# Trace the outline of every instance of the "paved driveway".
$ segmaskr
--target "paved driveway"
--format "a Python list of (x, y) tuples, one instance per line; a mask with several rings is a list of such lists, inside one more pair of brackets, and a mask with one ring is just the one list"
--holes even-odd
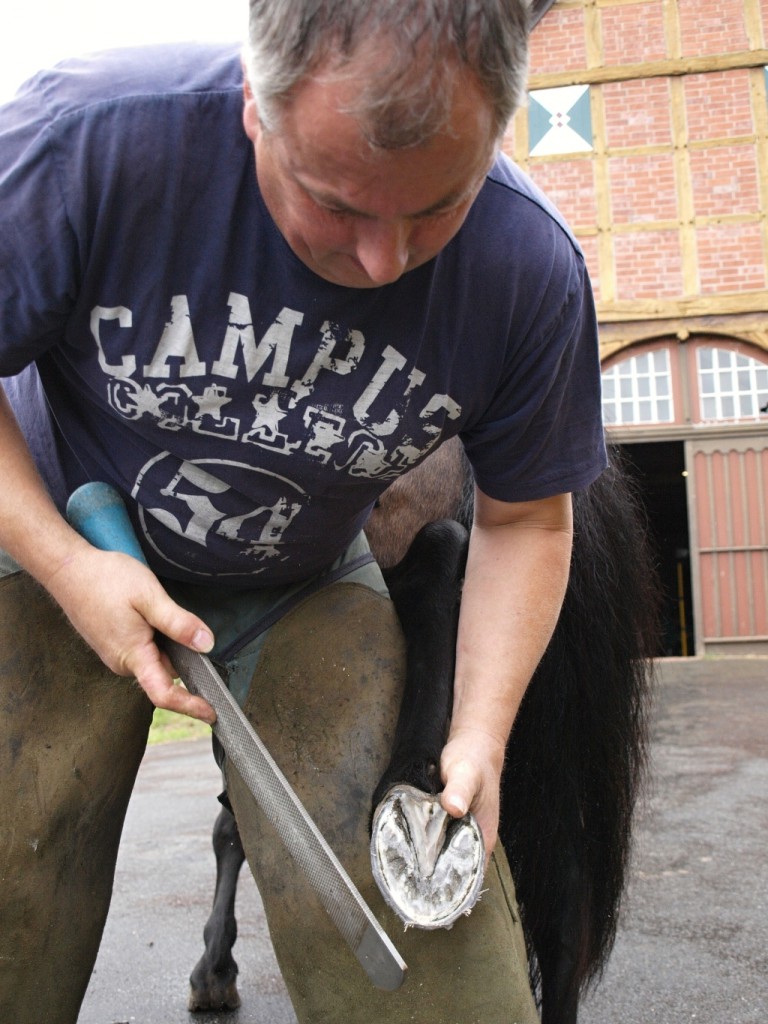
[[(632, 877), (616, 948), (602, 983), (582, 1006), (581, 1024), (766, 1024), (768, 1014), (768, 659), (749, 659), (671, 659), (663, 662), (654, 728), (652, 790), (640, 819)], [(210, 850), (210, 830), (217, 811), (218, 776), (206, 740), (151, 747), (143, 763), (124, 832), (112, 907), (97, 964), (78, 1024), (225, 1024), (295, 1024), (270, 947), (259, 898), (251, 878), (244, 871), (238, 896), (239, 939), (234, 951), (240, 964), (243, 1007), (235, 1013), (191, 1016), (186, 1010), (186, 979), (202, 948), (202, 929), (213, 892), (213, 856)]]

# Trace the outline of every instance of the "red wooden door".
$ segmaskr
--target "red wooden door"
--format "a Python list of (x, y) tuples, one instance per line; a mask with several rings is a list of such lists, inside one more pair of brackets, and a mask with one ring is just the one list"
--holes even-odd
[(697, 602), (696, 616), (699, 653), (727, 653), (738, 643), (738, 653), (747, 653), (753, 644), (755, 654), (768, 643), (768, 529), (766, 503), (768, 492), (768, 441), (764, 436), (697, 439), (686, 442), (686, 460), (689, 471), (689, 512), (692, 531), (692, 571)]

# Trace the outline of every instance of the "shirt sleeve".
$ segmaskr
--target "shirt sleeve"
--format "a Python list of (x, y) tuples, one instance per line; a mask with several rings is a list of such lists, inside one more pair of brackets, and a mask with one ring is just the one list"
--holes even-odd
[(0, 107), (0, 289), (0, 377), (16, 374), (59, 339), (76, 291), (78, 256), (74, 234), (69, 223), (57, 165), (53, 134), (46, 109), (44, 76), (38, 76), (23, 87), (12, 101)]
[(510, 354), (495, 395), (479, 423), (469, 428), (462, 436), (478, 487), (492, 498), (504, 501), (527, 501), (583, 489), (607, 466), (601, 408), (599, 348), (596, 317), (590, 283), (581, 253), (569, 241), (556, 252), (546, 286), (537, 298), (537, 310), (525, 339), (510, 339)]

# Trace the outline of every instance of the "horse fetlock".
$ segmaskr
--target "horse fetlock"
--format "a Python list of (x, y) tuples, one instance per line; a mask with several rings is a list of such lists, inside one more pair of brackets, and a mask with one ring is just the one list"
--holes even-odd
[(405, 759), (393, 758), (378, 783), (372, 797), (372, 817), (389, 792), (396, 787), (409, 787), (433, 796), (439, 792), (442, 786), (439, 767), (439, 753), (426, 753), (412, 748)]

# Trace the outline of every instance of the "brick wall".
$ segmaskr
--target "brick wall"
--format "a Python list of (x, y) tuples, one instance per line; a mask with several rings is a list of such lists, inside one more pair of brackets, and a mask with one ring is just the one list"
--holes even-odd
[(665, 221), (678, 222), (678, 209), (674, 160), (671, 150), (658, 153), (646, 153), (614, 156), (609, 160), (611, 222), (615, 226), (624, 226), (632, 224)]
[(683, 285), (679, 238), (676, 230), (668, 229), (629, 233), (616, 233), (613, 242), (617, 289), (616, 298), (620, 301), (635, 299), (654, 299), (673, 298), (681, 294)]
[(590, 160), (579, 159), (544, 162), (537, 168), (535, 180), (549, 198), (566, 217), (571, 224), (594, 225), (597, 217), (597, 194), (594, 177), (594, 169)]
[(707, 54), (719, 54), (727, 51), (731, 52), (748, 49), (749, 43), (745, 21), (745, 0), (678, 0), (682, 52), (684, 56), (699, 56)]
[(673, 132), (671, 108), (670, 81), (666, 78), (642, 79), (606, 83), (601, 89), (605, 113), (605, 139), (609, 151), (623, 148), (656, 146), (669, 149), (673, 142)]
[(767, 287), (762, 233), (759, 224), (714, 224), (697, 229), (697, 245), (699, 260), (700, 292), (704, 295), (716, 295), (730, 292), (761, 291)]
[(748, 70), (737, 69), (727, 72), (714, 72), (707, 74), (695, 74), (686, 76), (684, 82), (686, 106), (685, 110), (689, 140), (694, 142), (706, 139), (726, 138), (732, 136), (751, 136), (754, 131), (753, 112), (750, 93), (750, 74)]
[(578, 70), (587, 66), (586, 36), (584, 30), (584, 12), (581, 7), (571, 8), (560, 6), (550, 10), (531, 36), (530, 64), (531, 70), (544, 71)]
[(554, 151), (532, 156), (527, 113), (518, 113), (504, 145), (559, 207), (580, 239), (589, 264), (602, 314), (609, 318), (617, 303), (625, 309), (657, 301), (673, 316), (676, 304), (722, 299), (724, 309), (738, 309), (738, 297), (766, 293), (768, 256), (768, 106), (765, 69), (755, 55), (765, 47), (768, 34), (768, 0), (559, 0), (533, 32), (531, 51), (531, 87), (536, 90), (589, 82), (592, 150), (583, 152)]
[(602, 62), (607, 65), (614, 64), (633, 64), (662, 59), (668, 55), (664, 24), (664, 10), (662, 0), (652, 0), (648, 2), (605, 8), (602, 12)]

